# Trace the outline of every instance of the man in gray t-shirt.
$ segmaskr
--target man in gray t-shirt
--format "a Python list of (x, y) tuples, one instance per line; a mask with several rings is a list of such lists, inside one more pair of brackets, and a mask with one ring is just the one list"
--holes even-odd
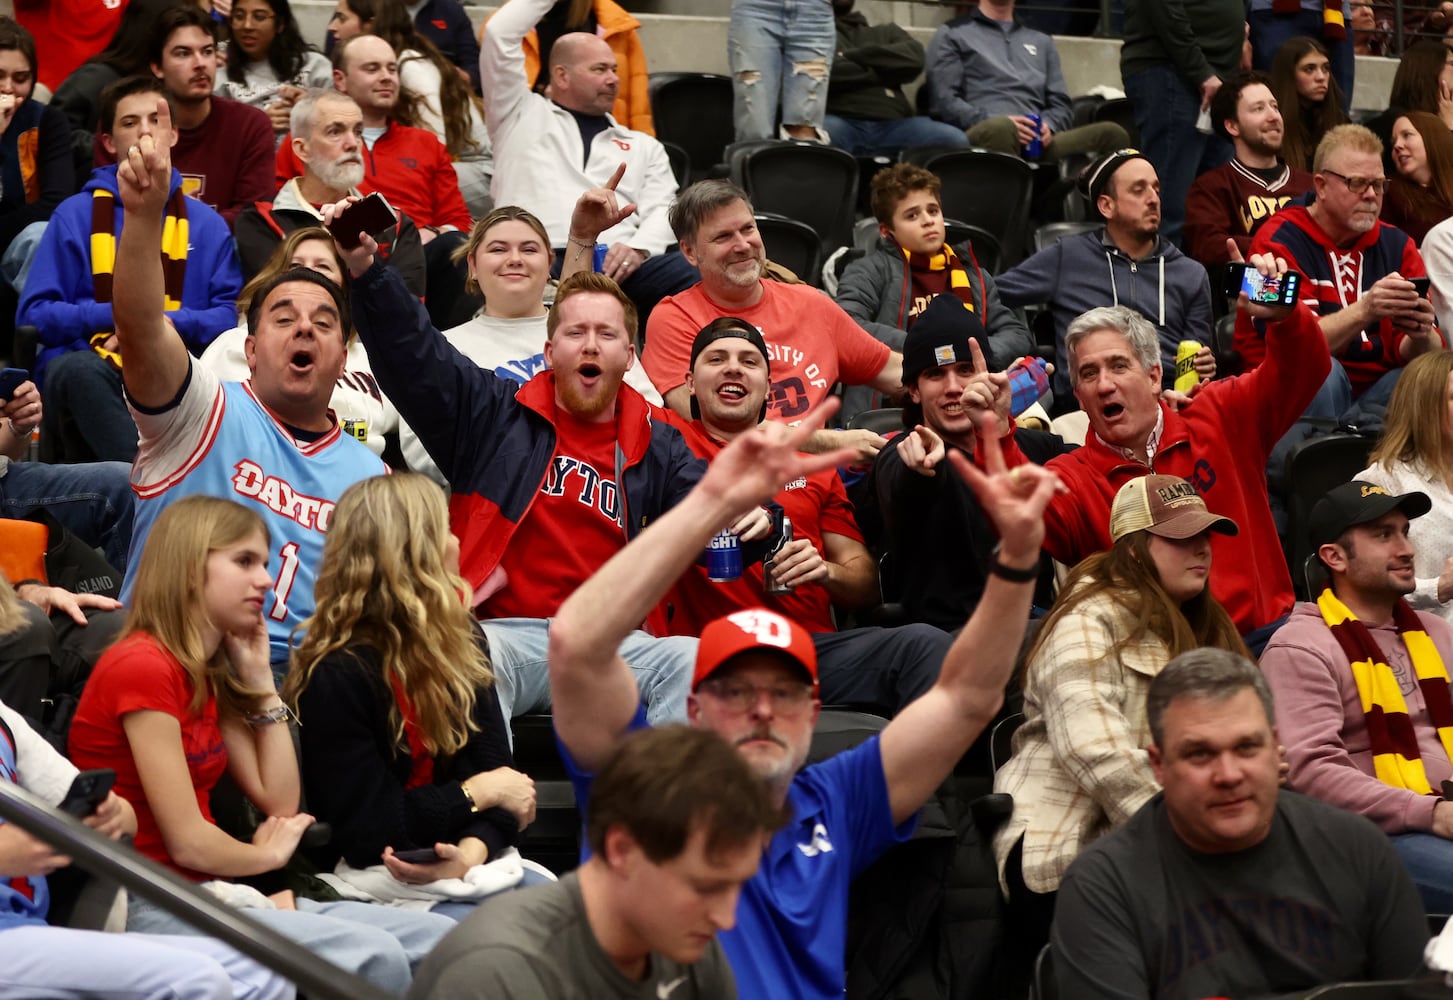
[(755, 874), (765, 845), (785, 818), (764, 784), (735, 750), (712, 731), (672, 726), (638, 731), (625, 739), (596, 777), (586, 809), (587, 861), (557, 883), (492, 897), (441, 942), (416, 973), (409, 997), (494, 1000), (735, 1000), (737, 989), (715, 933), (733, 926), (741, 884)]
[(1119, 829), (1091, 845), (1071, 865), (1057, 894), (1051, 948), (1061, 995), (1081, 1000), (1193, 1000), (1206, 997), (1289, 997), (1328, 983), (1406, 978), (1419, 972), (1428, 928), (1413, 884), (1385, 836), (1364, 818), (1278, 788), (1279, 762), (1271, 692), (1255, 663), (1231, 652), (1206, 647), (1176, 656), (1152, 682), (1148, 695), (1151, 763), (1163, 790)]

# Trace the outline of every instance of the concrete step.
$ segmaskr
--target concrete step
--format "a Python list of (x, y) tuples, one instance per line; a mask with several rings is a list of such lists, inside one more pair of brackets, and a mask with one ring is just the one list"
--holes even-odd
[[(642, 23), (640, 34), (651, 71), (728, 72), (726, 39), (730, 0), (631, 0), (626, 4)], [(1120, 89), (1119, 39), (1057, 36), (1056, 41), (1070, 94), (1081, 96), (1100, 86)], [(891, 19), (904, 26), (926, 46), (937, 26), (953, 16), (950, 5), (879, 0), (859, 0), (857, 6), (872, 23)], [(1359, 109), (1385, 109), (1397, 60), (1377, 57), (1358, 57), (1353, 107)], [(306, 36), (320, 46), (335, 4), (330, 0), (293, 0), (292, 5)], [(466, 5), (476, 25), (480, 25), (497, 6)]]

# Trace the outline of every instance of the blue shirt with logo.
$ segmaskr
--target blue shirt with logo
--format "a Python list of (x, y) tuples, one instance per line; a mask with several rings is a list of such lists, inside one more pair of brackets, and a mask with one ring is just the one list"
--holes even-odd
[[(917, 816), (894, 828), (878, 738), (874, 736), (860, 745), (798, 772), (788, 792), (791, 821), (771, 839), (757, 874), (744, 885), (738, 906), (736, 928), (719, 935), (742, 997), (790, 997), (805, 1000), (841, 1000), (845, 987), (845, 947), (849, 892), (852, 880), (892, 845), (907, 840), (916, 828)], [(594, 776), (581, 770), (561, 743), (560, 750), (583, 816)], [(647, 727), (644, 708), (639, 706), (629, 731)], [(582, 847), (582, 862), (588, 857), (588, 847)]]

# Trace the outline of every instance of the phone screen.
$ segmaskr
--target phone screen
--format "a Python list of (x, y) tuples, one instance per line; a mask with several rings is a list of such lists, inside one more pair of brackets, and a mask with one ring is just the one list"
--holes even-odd
[(1240, 290), (1246, 294), (1250, 302), (1269, 305), (1290, 305), (1296, 302), (1301, 275), (1296, 272), (1289, 271), (1280, 276), (1263, 276), (1256, 268), (1248, 267), (1243, 270)]

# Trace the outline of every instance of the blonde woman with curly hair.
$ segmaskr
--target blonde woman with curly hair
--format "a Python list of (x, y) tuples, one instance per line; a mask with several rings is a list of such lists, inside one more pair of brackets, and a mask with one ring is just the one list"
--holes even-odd
[[(333, 828), (332, 847), (353, 870), (382, 864), (398, 882), (415, 886), (464, 876), (476, 866), (499, 857), (534, 817), (535, 791), (533, 781), (515, 769), (484, 640), (464, 601), (468, 588), (458, 569), (458, 540), (450, 533), (443, 491), (425, 476), (407, 473), (366, 479), (345, 490), (336, 507), (315, 588), (317, 613), (304, 624), (305, 637), (295, 650), (283, 693), (302, 718), (303, 775), (309, 807)], [(473, 909), (470, 903), (441, 902), (433, 910), (459, 919)], [(438, 860), (410, 863), (396, 851), (434, 850)]]
[[(234, 881), (276, 872), (288, 863), (313, 817), (300, 811), (299, 767), (284, 707), (275, 689), (263, 609), (273, 582), (268, 571), (269, 533), (257, 511), (228, 500), (198, 494), (176, 501), (154, 522), (140, 557), (123, 636), (100, 658), (83, 692), (70, 732), (69, 751), (78, 768), (112, 768), (116, 773), (115, 792), (132, 803), (137, 817), (136, 850), (248, 911), (249, 916), (385, 990), (402, 994), (410, 985), (412, 970), (453, 925), (435, 914), (353, 902), (320, 902), (295, 898), (287, 891), (268, 897)], [(265, 817), (249, 842), (236, 839), (217, 825), (210, 811), (210, 795), (224, 771)], [(131, 898), (126, 929), (157, 934), (196, 934), (190, 924), (135, 896)]]

